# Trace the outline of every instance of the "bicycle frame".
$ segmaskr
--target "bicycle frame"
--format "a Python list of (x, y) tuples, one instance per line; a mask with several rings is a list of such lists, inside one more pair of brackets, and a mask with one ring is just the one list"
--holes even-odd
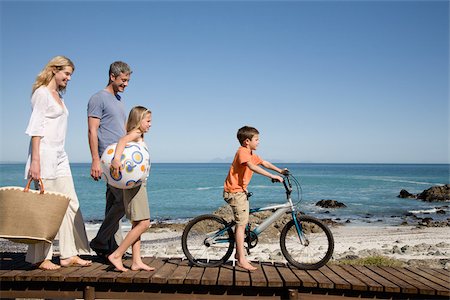
[[(290, 196), (292, 191), (292, 187), (289, 178), (289, 174), (283, 182), (286, 192), (287, 203), (275, 205), (259, 208), (251, 208), (249, 212), (251, 214), (258, 212), (266, 211), (271, 210), (275, 210), (273, 214), (268, 217), (260, 224), (251, 231), (257, 236), (258, 236), (273, 223), (281, 217), (285, 213), (291, 212), (292, 218), (294, 222), (299, 239), (301, 243), (307, 245), (308, 243), (303, 234), (299, 224), (296, 217), (297, 210), (295, 205), (294, 205)], [(207, 240), (213, 243), (228, 242), (228, 240), (220, 239), (220, 236), (231, 227), (235, 226), (236, 224), (233, 220), (227, 227), (219, 231), (209, 238)]]

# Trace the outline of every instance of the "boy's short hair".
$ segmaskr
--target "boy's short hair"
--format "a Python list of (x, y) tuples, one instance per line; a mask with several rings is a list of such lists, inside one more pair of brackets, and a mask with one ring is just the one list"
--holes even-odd
[(259, 134), (259, 132), (256, 128), (248, 126), (243, 126), (245, 127), (240, 128), (237, 133), (237, 138), (241, 146), (246, 139), (250, 139), (250, 141), (253, 137), (254, 136)]

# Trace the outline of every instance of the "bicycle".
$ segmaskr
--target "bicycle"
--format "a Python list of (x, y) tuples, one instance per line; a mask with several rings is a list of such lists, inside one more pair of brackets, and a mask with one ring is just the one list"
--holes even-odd
[[(245, 239), (247, 251), (257, 245), (259, 235), (273, 223), (285, 214), (291, 214), (292, 219), (282, 229), (280, 237), (280, 246), (282, 254), (290, 264), (301, 269), (318, 269), (328, 262), (334, 252), (334, 240), (331, 230), (320, 220), (302, 213), (296, 208), (301, 201), (300, 193), (301, 189), (299, 181), (291, 174), (287, 173), (284, 177), (283, 183), (286, 193), (287, 202), (282, 204), (250, 209), (250, 215), (258, 212), (270, 210), (274, 212), (252, 230), (249, 223), (247, 226)], [(182, 235), (182, 249), (189, 262), (197, 266), (208, 267), (219, 266), (227, 262), (232, 254), (235, 245), (234, 232), (235, 221), (228, 222), (221, 217), (211, 214), (206, 214), (193, 218), (186, 226)], [(295, 205), (292, 199), (292, 181), (296, 186), (299, 200)]]

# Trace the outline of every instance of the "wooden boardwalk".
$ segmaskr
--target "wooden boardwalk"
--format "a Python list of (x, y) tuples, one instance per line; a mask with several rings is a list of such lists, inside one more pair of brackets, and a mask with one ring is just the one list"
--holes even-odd
[[(91, 267), (70, 267), (52, 271), (33, 269), (31, 265), (25, 262), (23, 253), (0, 253), (0, 298), (76, 298), (93, 299), (97, 298), (140, 299), (237, 299), (267, 298), (274, 299), (336, 299), (355, 298), (388, 299), (450, 299), (450, 271), (440, 269), (373, 267), (328, 265), (317, 270), (299, 270), (286, 264), (262, 262), (258, 264), (258, 271), (249, 272), (229, 264), (214, 268), (191, 267), (186, 260), (148, 257), (144, 258), (145, 262), (157, 269), (153, 272), (137, 271), (130, 271), (123, 273), (115, 272), (111, 266), (95, 262), (96, 257), (89, 257), (95, 261)], [(124, 264), (130, 266), (129, 260)]]

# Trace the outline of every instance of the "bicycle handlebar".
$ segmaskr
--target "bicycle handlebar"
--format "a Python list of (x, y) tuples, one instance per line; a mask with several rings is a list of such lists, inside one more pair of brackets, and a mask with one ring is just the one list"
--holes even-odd
[[(289, 176), (291, 175), (289, 171), (289, 170), (286, 169), (284, 175), (283, 173), (284, 177), (283, 184), (287, 194), (288, 194), (289, 196), (292, 191), (292, 187)], [(271, 179), (272, 183), (279, 182), (281, 181), (275, 179)]]

